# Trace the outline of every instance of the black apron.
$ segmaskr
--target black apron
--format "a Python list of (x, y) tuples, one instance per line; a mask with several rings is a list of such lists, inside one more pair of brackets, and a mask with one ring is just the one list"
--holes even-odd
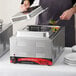
[[(39, 25), (44, 24), (44, 25), (48, 24), (49, 19), (51, 19), (55, 20), (59, 19), (59, 16), (66, 10), (72, 7), (72, 0), (40, 0), (40, 5), (44, 8), (48, 7), (48, 10), (45, 12), (39, 15), (38, 19), (38, 23)], [(70, 20), (64, 21), (60, 21), (58, 24), (58, 25), (63, 26), (65, 26), (65, 46), (70, 47), (74, 45), (75, 43), (75, 33), (74, 22), (75, 24), (74, 19), (74, 15)]]

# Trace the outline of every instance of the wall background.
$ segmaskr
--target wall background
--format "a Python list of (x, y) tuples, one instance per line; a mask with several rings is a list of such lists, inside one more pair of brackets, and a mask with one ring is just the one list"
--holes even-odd
[[(6, 24), (10, 22), (10, 18), (16, 13), (20, 11), (20, 6), (21, 0), (0, 0), (0, 19), (3, 19), (4, 20), (4, 24), (5, 22)], [(33, 3), (36, 5), (38, 4), (39, 0), (37, 0)], [(76, 28), (76, 20), (75, 21), (75, 30)], [(76, 18), (76, 16), (74, 17)]]

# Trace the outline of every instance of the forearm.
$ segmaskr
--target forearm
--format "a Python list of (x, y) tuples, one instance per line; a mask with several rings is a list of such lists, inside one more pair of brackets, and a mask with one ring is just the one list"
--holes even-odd
[(73, 6), (73, 7), (63, 12), (61, 16), (60, 17), (61, 20), (70, 20), (72, 16), (76, 13), (76, 6)]
[(76, 12), (76, 6), (75, 6), (71, 8), (71, 10), (73, 13), (74, 15)]

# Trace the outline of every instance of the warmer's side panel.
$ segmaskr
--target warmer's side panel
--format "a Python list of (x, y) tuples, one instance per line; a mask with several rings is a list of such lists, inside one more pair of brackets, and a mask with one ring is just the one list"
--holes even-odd
[(52, 54), (53, 62), (55, 62), (62, 53), (64, 49), (63, 49), (65, 46), (65, 27), (64, 27), (59, 30), (61, 31), (58, 31), (58, 32), (52, 40), (53, 45), (52, 46)]
[(7, 26), (7, 28), (2, 29), (2, 32), (0, 34), (0, 56), (1, 56), (10, 49), (10, 46), (9, 39), (12, 35), (13, 34), (12, 30), (13, 28), (12, 27), (12, 23), (11, 25), (9, 24), (11, 26)]

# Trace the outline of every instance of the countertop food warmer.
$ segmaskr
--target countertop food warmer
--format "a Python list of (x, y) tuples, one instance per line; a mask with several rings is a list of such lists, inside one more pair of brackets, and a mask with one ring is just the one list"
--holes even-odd
[(13, 32), (12, 31), (13, 27), (12, 29), (12, 24), (10, 23), (8, 24), (3, 24), (1, 29), (0, 30), (0, 56), (4, 55), (8, 50), (9, 52), (10, 47), (9, 42), (9, 38), (12, 36)]
[(54, 62), (55, 64), (55, 62), (62, 53), (63, 51), (63, 49), (65, 45), (65, 28), (63, 27), (58, 26), (42, 25), (30, 25), (28, 26), (22, 30), (18, 31), (17, 30), (17, 35), (11, 37), (10, 40), (10, 62), (13, 63), (18, 63), (33, 64), (48, 65), (52, 65)]

